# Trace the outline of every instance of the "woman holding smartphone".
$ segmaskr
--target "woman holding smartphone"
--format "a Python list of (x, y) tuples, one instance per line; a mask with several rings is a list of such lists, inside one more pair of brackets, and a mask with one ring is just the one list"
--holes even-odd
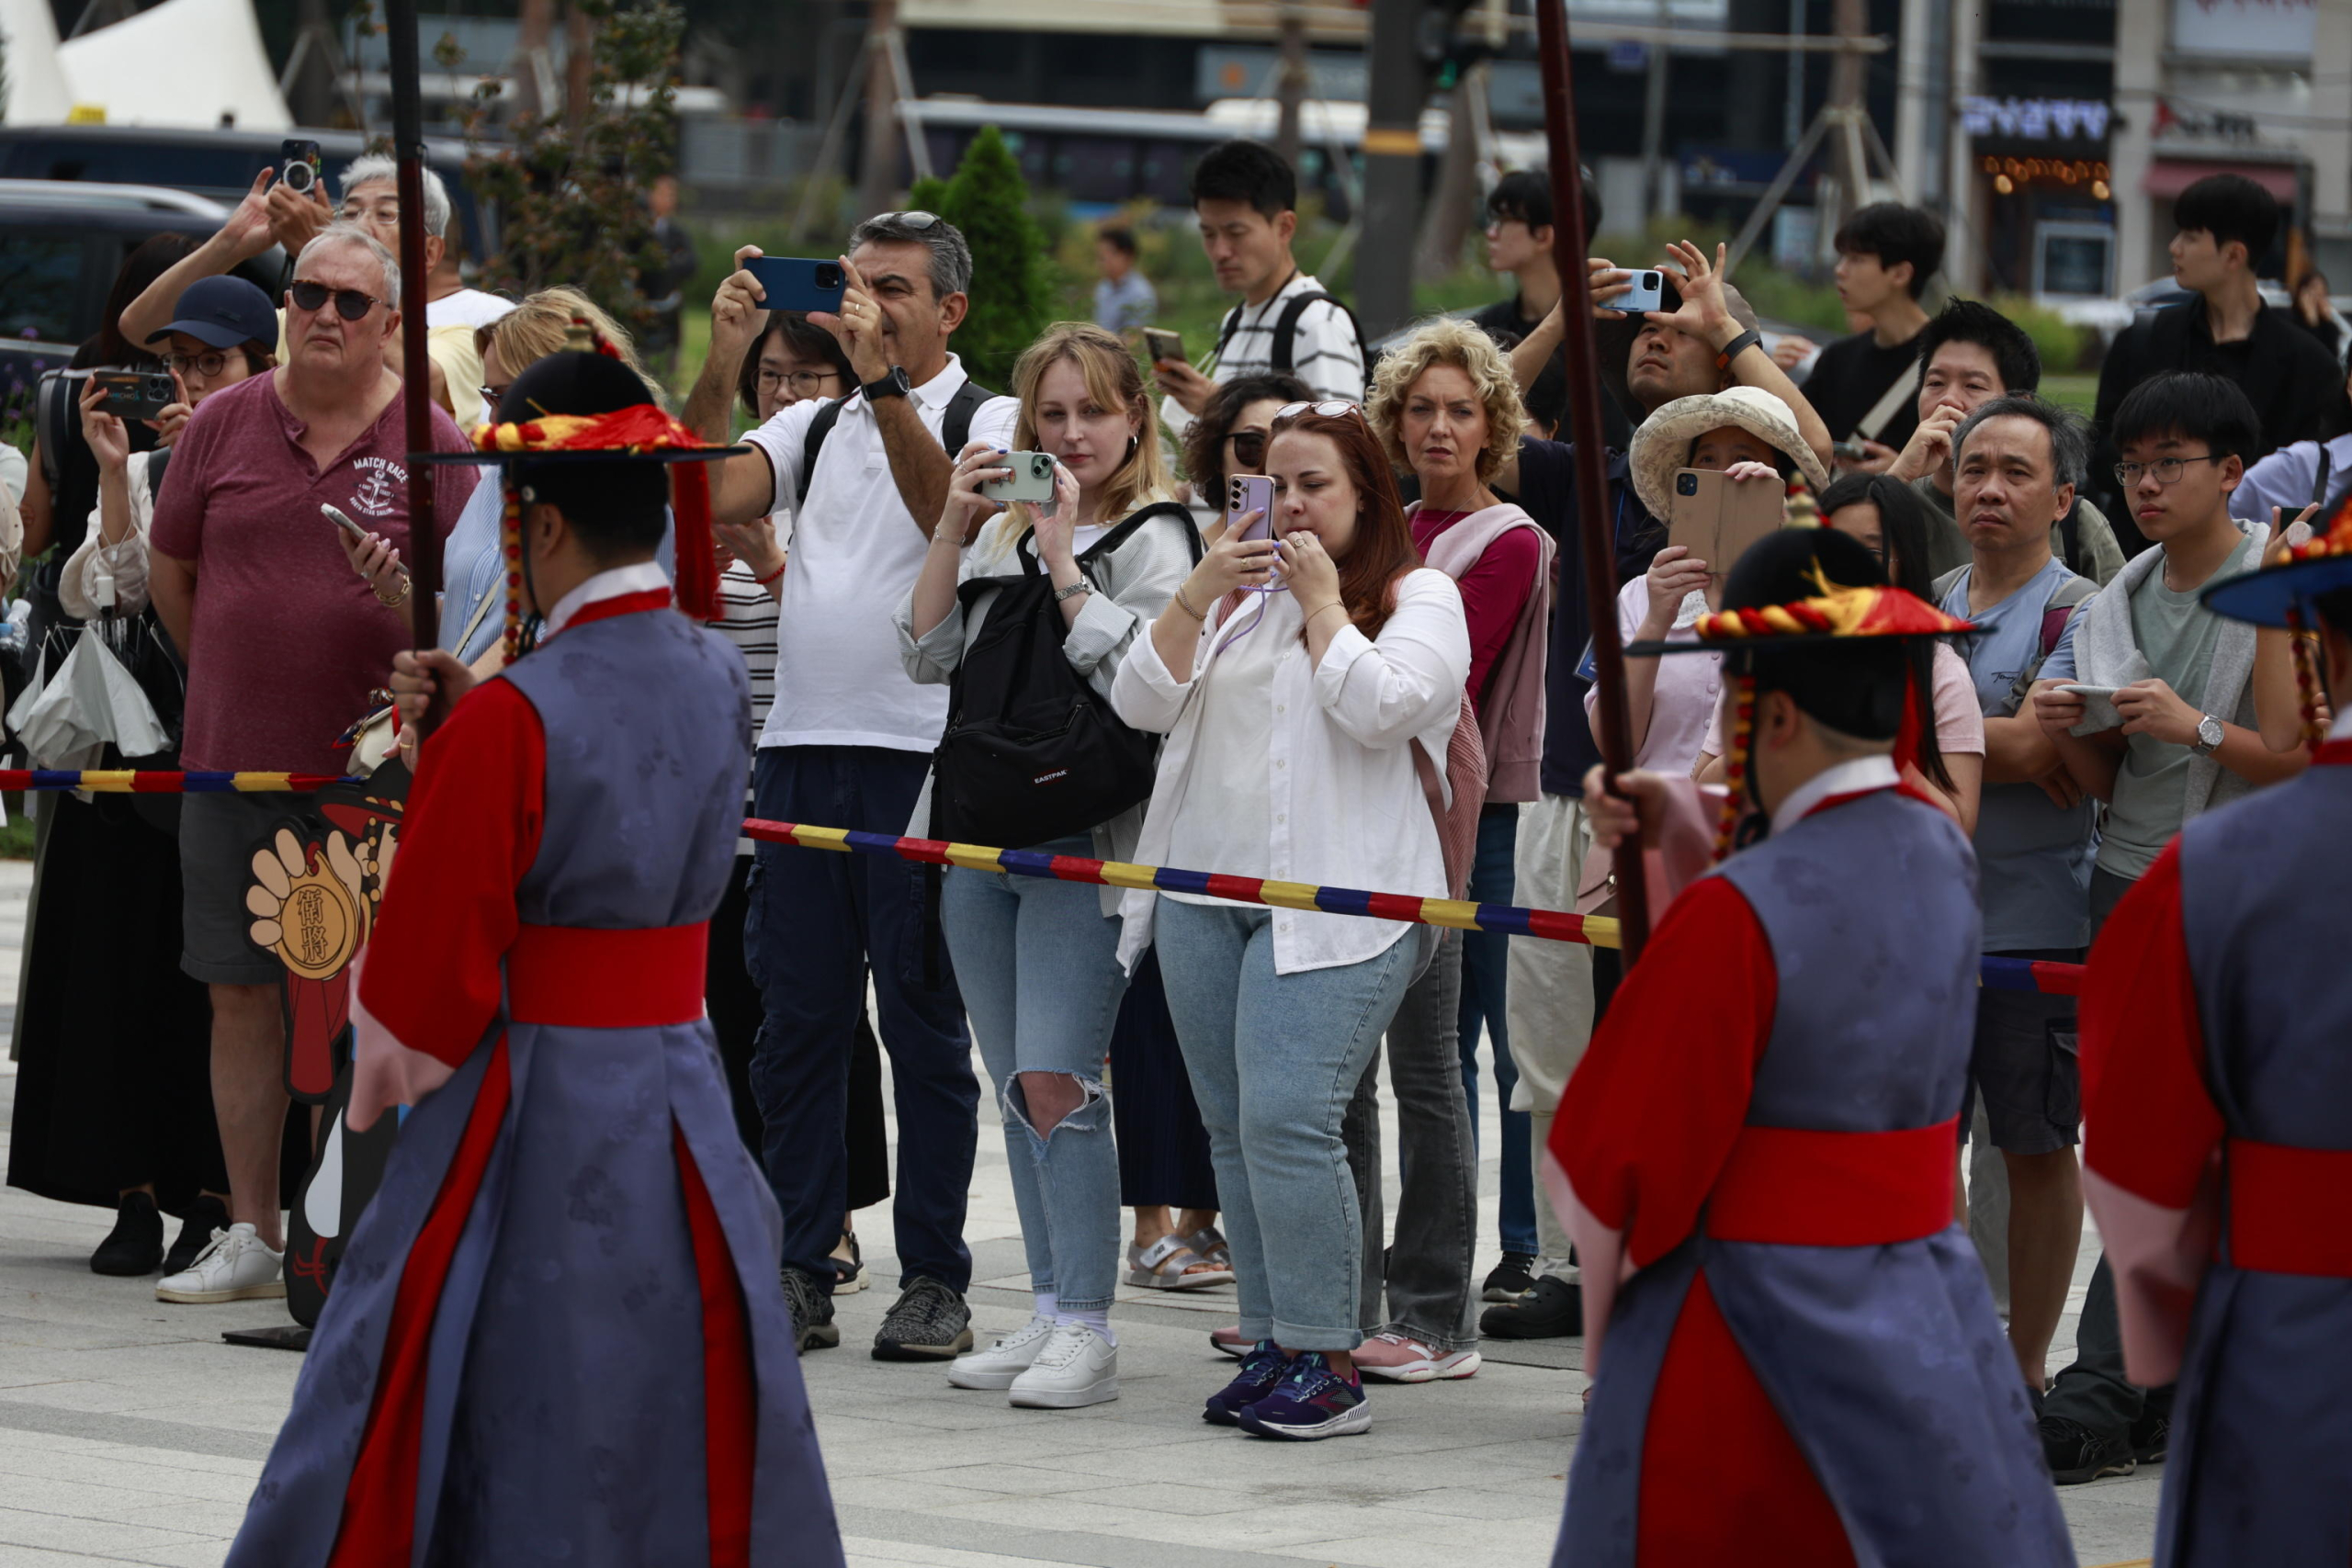
[[(1118, 1396), (1116, 1339), (1107, 1321), (1117, 1277), (1120, 1187), (1102, 1064), (1127, 978), (1120, 962), (1117, 894), (1081, 884), (1007, 876), (956, 867), (944, 874), (940, 919), (984, 1064), (997, 1090), (1035, 1303), (1031, 1320), (1014, 1334), (957, 1359), (947, 1375), (955, 1387), (1006, 1391), (1012, 1405), (1071, 1409)], [(1188, 514), (1177, 504), (1137, 365), (1119, 337), (1088, 322), (1050, 327), (1015, 366), (1016, 448), (1054, 457), (1057, 496), (1050, 504), (999, 506), (980, 487), (1012, 476), (1005, 454), (976, 442), (958, 457), (944, 509), (916, 583), (896, 615), (904, 666), (918, 683), (950, 682), (1001, 595), (994, 588), (960, 597), (967, 581), (1020, 574), (1024, 542), (1052, 582), (1065, 659), (1094, 690), (1105, 696), (1160, 608), (1192, 569), (1199, 546)], [(1064, 834), (1027, 848), (1080, 857), (1132, 860), (1143, 821), (1140, 804), (1105, 823), (1073, 821)], [(931, 833), (931, 783), (927, 781), (909, 831)], [(1124, 520), (1154, 512), (1110, 549), (1094, 550)]]
[[(1443, 760), (1460, 710), (1472, 657), (1461, 595), (1446, 574), (1421, 567), (1384, 450), (1353, 405), (1331, 401), (1279, 410), (1267, 450), (1275, 495), (1274, 538), (1251, 538), (1247, 518), (1210, 548), (1120, 669), (1112, 701), (1127, 723), (1168, 735), (1136, 856), (1144, 863), (1434, 897), (1448, 890), (1438, 829), (1415, 769), (1413, 744)], [(1340, 1128), (1349, 1101), (1424, 953), (1415, 927), (1401, 922), (1232, 903), (1202, 894), (1128, 893), (1123, 956), (1158, 941), (1173, 1018), (1210, 1138), (1241, 1300), (1241, 1332), (1252, 1343), (1234, 1381), (1206, 1402), (1204, 1418), (1269, 1436), (1310, 1439), (1367, 1430), (1371, 1420), (1351, 1354), (1359, 1345), (1363, 1225)]]

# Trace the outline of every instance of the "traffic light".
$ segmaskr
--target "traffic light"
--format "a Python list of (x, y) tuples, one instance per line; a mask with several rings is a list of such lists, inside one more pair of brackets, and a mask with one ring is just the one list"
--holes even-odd
[(1471, 66), (1498, 53), (1498, 48), (1483, 26), (1464, 27), (1464, 20), (1480, 0), (1430, 0), (1419, 16), (1416, 32), (1416, 50), (1431, 74), (1433, 85), (1438, 91), (1450, 91)]

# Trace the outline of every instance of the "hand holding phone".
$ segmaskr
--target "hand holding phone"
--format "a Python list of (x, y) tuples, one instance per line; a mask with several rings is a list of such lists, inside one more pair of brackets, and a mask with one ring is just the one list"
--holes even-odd
[(745, 259), (743, 266), (761, 285), (765, 293), (760, 307), (771, 310), (782, 310), (801, 312), (839, 312), (847, 287), (846, 271), (837, 260), (758, 256)]
[[(1244, 543), (1272, 539), (1272, 511), (1273, 501), (1273, 483), (1267, 476), (1238, 475), (1228, 477), (1225, 522), (1227, 530)], [(1278, 575), (1264, 584), (1249, 585), (1253, 592), (1278, 592), (1285, 588)]]
[(322, 163), (322, 149), (316, 140), (288, 139), (282, 141), (277, 183), (293, 194), (309, 197), (319, 182)]
[(1166, 363), (1188, 364), (1180, 334), (1173, 331), (1156, 328), (1144, 328), (1142, 333), (1149, 357), (1155, 365)]
[(369, 534), (340, 509), (329, 503), (321, 503), (320, 511), (330, 522), (348, 535), (356, 542), (365, 543), (369, 537)]
[(1626, 292), (1609, 301), (1606, 307), (1629, 316), (1637, 316), (1660, 309), (1662, 305), (1664, 275), (1659, 271), (1652, 269), (1631, 272)]
[(91, 380), (104, 389), (102, 407), (106, 412), (125, 420), (153, 420), (178, 400), (178, 388), (170, 372), (97, 370), (92, 373)]
[(1051, 455), (1039, 452), (1014, 452), (1004, 455), (1001, 465), (1012, 469), (1011, 479), (985, 481), (978, 486), (979, 493), (999, 502), (1025, 502), (1039, 505), (1055, 500), (1056, 460)]

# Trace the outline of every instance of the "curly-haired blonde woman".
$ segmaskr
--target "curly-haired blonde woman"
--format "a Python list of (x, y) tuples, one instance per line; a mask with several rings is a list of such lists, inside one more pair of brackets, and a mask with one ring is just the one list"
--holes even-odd
[[(1421, 499), (1408, 513), (1414, 542), (1427, 562), (1456, 580), (1472, 644), (1467, 697), (1488, 768), (1475, 845), (1455, 896), (1511, 903), (1518, 803), (1535, 798), (1541, 750), (1553, 541), (1520, 507), (1500, 502), (1488, 485), (1517, 450), (1527, 420), (1508, 362), (1481, 330), (1462, 320), (1435, 320), (1420, 327), (1380, 365), (1365, 413), (1393, 463), (1419, 478)], [(1506, 937), (1445, 931), (1426, 970), (1408, 991), (1386, 1034), (1390, 1077), (1398, 1108), (1402, 1184), (1393, 1246), (1365, 1246), (1363, 1310), (1374, 1331), (1354, 1358), (1366, 1375), (1405, 1382), (1470, 1377), (1480, 1366), (1474, 1319), (1477, 1163), (1474, 1100), (1480, 1022), (1491, 1032), (1498, 1089), (1506, 1101), (1513, 1083), (1505, 1025)], [(1365, 1072), (1351, 1110), (1348, 1136), (1369, 1237), (1381, 1234), (1376, 1064)], [(1505, 1255), (1531, 1249), (1533, 1198), (1525, 1113), (1504, 1116)]]
[[(939, 913), (975, 1038), (998, 1099), (1035, 1303), (1023, 1329), (955, 1360), (947, 1380), (959, 1388), (1004, 1391), (1014, 1406), (1073, 1409), (1118, 1396), (1116, 1336), (1107, 1321), (1119, 1264), (1121, 1185), (1102, 1068), (1127, 976), (1119, 959), (1119, 896), (1076, 883), (1005, 876), (958, 867), (945, 873)], [(977, 441), (961, 452), (922, 569), (895, 615), (903, 665), (918, 683), (949, 683), (982, 633), (1004, 580), (1035, 569), (1052, 579), (1063, 655), (1075, 673), (1107, 699), (1123, 664), (1191, 570), (1200, 547), (1188, 512), (1177, 504), (1137, 365), (1120, 338), (1089, 322), (1051, 326), (1015, 365), (1012, 387), (1020, 405), (1013, 446), (1056, 459), (1057, 501), (1000, 508), (980, 487), (1012, 474), (1002, 452)], [(1016, 846), (1078, 857), (1133, 860), (1143, 824), (1140, 802), (1105, 823), (1078, 815), (1042, 843)], [(933, 777), (917, 803), (910, 831), (929, 833)], [(1001, 510), (976, 536), (970, 525)]]

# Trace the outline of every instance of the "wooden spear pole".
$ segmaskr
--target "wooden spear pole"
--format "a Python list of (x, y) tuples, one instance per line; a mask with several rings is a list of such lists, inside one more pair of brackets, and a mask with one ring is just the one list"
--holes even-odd
[[(1600, 400), (1608, 395), (1599, 378), (1595, 327), (1586, 261), (1590, 238), (1585, 231), (1566, 0), (1535, 0), (1554, 212), (1555, 252), (1560, 280), (1571, 424), (1577, 457), (1575, 467), (1577, 538), (1596, 673), (1600, 742), (1605, 774), (1611, 779), (1630, 767), (1633, 756), (1625, 695), (1624, 663), (1617, 628), (1615, 546), (1610, 523)], [(1623, 964), (1629, 969), (1638, 957), (1649, 930), (1645, 878), (1639, 873), (1639, 857), (1621, 857), (1618, 894)]]
[[(402, 393), (408, 460), (410, 601), (413, 645), (420, 652), (437, 647), (443, 561), (440, 535), (435, 523), (429, 362), (426, 346), (427, 229), (424, 202), (424, 159), (416, 0), (386, 0), (400, 225)], [(429, 733), (430, 716), (418, 727)]]

